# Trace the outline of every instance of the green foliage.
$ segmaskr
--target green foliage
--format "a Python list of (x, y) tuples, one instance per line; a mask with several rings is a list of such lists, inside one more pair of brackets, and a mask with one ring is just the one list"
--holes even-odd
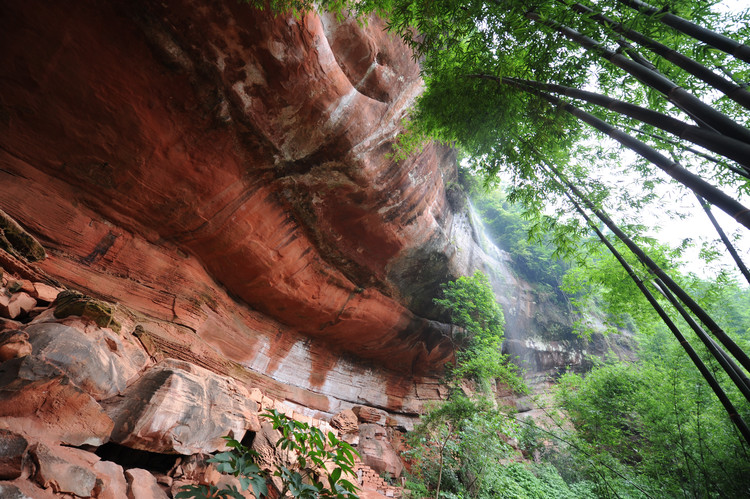
[[(571, 438), (579, 439), (578, 443), (630, 476), (654, 497), (700, 496), (739, 497), (750, 491), (750, 460), (734, 428), (716, 399), (676, 344), (664, 349), (663, 338), (659, 338), (659, 353), (638, 366), (622, 364), (602, 365), (584, 377), (568, 374), (562, 378), (558, 393), (558, 399), (578, 431)], [(601, 474), (591, 463), (579, 462), (577, 468), (587, 474), (591, 480), (601, 482)], [(737, 401), (745, 418), (750, 413), (750, 405)]]
[(477, 270), (472, 276), (463, 276), (454, 281), (446, 283), (442, 287), (444, 298), (433, 300), (448, 312), (452, 322), (464, 330), (456, 335), (456, 343), (461, 347), (456, 353), (456, 363), (451, 372), (451, 383), (455, 384), (465, 378), (476, 380), (485, 393), (489, 393), (491, 381), (499, 380), (519, 391), (523, 390), (516, 368), (502, 352), (504, 316), (502, 310), (496, 301), (487, 276)]
[[(354, 475), (353, 469), (356, 452), (349, 444), (340, 440), (331, 432), (326, 435), (320, 429), (287, 417), (274, 409), (260, 415), (272, 423), (274, 429), (282, 434), (276, 444), (279, 449), (292, 452), (296, 459), (289, 463), (276, 463), (273, 470), (262, 469), (257, 463), (259, 456), (256, 452), (230, 437), (224, 437), (231, 450), (214, 455), (208, 462), (216, 464), (219, 472), (233, 475), (238, 478), (243, 491), (251, 487), (256, 498), (269, 496), (267, 484), (271, 476), (278, 477), (282, 483), (281, 497), (291, 496), (302, 499), (357, 499), (357, 487), (344, 477)], [(242, 499), (243, 495), (233, 486), (219, 490), (215, 486), (199, 485), (184, 486), (175, 499), (222, 497)]]
[(482, 497), (505, 499), (545, 499), (549, 498), (572, 499), (583, 499), (596, 497), (588, 484), (579, 484), (575, 487), (571, 487), (564, 481), (552, 466), (540, 466), (534, 467), (518, 463), (511, 463), (505, 466), (493, 468), (491, 476), (487, 476), (487, 492)]
[[(427, 488), (460, 497), (474, 496), (483, 488), (489, 470), (499, 465), (499, 460), (507, 455), (509, 447), (499, 436), (511, 432), (511, 421), (501, 413), (485, 398), (470, 398), (459, 390), (454, 390), (448, 400), (429, 409), (407, 439), (411, 449), (407, 454), (412, 464), (412, 470)], [(427, 490), (417, 486), (411, 490), (421, 490), (421, 494), (427, 496)]]
[[(486, 276), (479, 271), (473, 275), (462, 277), (443, 286), (444, 298), (434, 300), (447, 311), (453, 323), (463, 328), (464, 334), (457, 339), (461, 348), (456, 354), (456, 365), (449, 371), (447, 382), (450, 392), (448, 399), (429, 408), (408, 438), (411, 449), (408, 453), (416, 477), (422, 484), (410, 486), (414, 495), (427, 496), (428, 491), (434, 491), (434, 495), (447, 498), (492, 497), (491, 478), (497, 474), (501, 459), (507, 456), (509, 447), (501, 437), (515, 431), (512, 419), (498, 409), (492, 399), (492, 384), (499, 381), (519, 391), (525, 389), (515, 367), (501, 352), (504, 319)], [(481, 390), (477, 392), (466, 389), (465, 380), (473, 380)]]
[[(354, 456), (358, 454), (348, 443), (340, 440), (331, 432), (326, 435), (321, 430), (306, 423), (296, 421), (273, 410), (265, 416), (272, 421), (274, 429), (279, 430), (282, 435), (276, 447), (291, 451), (297, 456), (296, 462), (289, 466), (279, 465), (273, 475), (281, 478), (284, 485), (281, 496), (288, 492), (294, 497), (307, 498), (356, 498), (357, 487), (351, 482), (342, 477), (348, 475), (353, 476)], [(324, 471), (330, 462), (336, 467), (330, 472)], [(318, 471), (325, 475), (325, 482), (318, 477)]]
[(363, 22), (368, 15), (374, 12), (384, 17), (390, 9), (390, 1), (382, 0), (360, 0), (356, 1), (346, 0), (323, 0), (315, 2), (311, 0), (272, 0), (268, 1), (256, 0), (243, 0), (247, 3), (260, 10), (268, 9), (278, 15), (292, 15), (298, 19), (310, 12), (318, 10), (327, 11), (335, 14), (339, 20), (343, 20), (346, 16), (352, 16)]
[[(620, 34), (569, 8), (572, 2), (558, 1), (521, 2), (510, 0), (482, 2), (395, 0), (390, 9), (390, 27), (410, 43), (421, 62), (427, 86), (414, 111), (402, 144), (404, 152), (418, 148), (420, 141), (430, 138), (460, 147), (470, 167), (493, 183), (501, 172), (509, 182), (509, 199), (521, 202), (552, 235), (558, 250), (575, 246), (578, 238), (560, 215), (555, 222), (544, 221), (543, 208), (561, 201), (561, 192), (539, 167), (546, 160), (564, 171), (568, 177), (591, 193), (595, 203), (607, 206), (620, 217), (638, 222), (639, 213), (646, 205), (661, 213), (685, 216), (676, 202), (655, 204), (665, 192), (666, 178), (644, 159), (622, 156), (620, 147), (577, 122), (574, 118), (535, 95), (497, 81), (509, 77), (561, 84), (576, 88), (592, 87), (591, 75), (597, 75), (596, 91), (689, 121), (668, 99), (591, 51), (583, 49), (542, 22), (532, 22), (526, 14), (533, 9), (541, 18), (563, 24), (602, 42), (600, 46), (619, 51)], [(670, 29), (651, 16), (645, 16), (614, 1), (581, 2), (703, 63), (710, 68), (746, 83), (747, 65)], [(576, 104), (615, 125), (637, 131), (640, 139), (683, 162), (705, 179), (737, 189), (750, 189), (750, 182), (718, 163), (707, 161), (687, 151), (679, 140), (659, 139), (665, 133), (598, 105)], [(638, 46), (629, 52), (652, 61), (666, 76), (740, 123), (745, 125), (750, 115), (731, 100), (720, 96), (708, 85)], [(746, 40), (748, 14), (719, 15), (709, 2), (675, 1), (667, 6), (708, 27), (726, 28), (736, 40)], [(519, 254), (526, 254), (527, 248), (519, 247)]]
[[(476, 271), (471, 277), (463, 276), (442, 286), (444, 298), (434, 300), (436, 304), (444, 308), (449, 312), (452, 322), (464, 329), (469, 339), (495, 337), (502, 339), (503, 333), (504, 318), (502, 310), (497, 303), (487, 276), (480, 271)], [(467, 338), (458, 338), (462, 340)]]

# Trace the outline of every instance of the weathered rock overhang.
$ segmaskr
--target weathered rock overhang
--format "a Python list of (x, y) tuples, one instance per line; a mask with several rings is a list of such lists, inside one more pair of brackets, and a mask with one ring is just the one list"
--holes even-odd
[(64, 284), (130, 308), (155, 321), (188, 330), (217, 352), (270, 377), (318, 391), (340, 373), (360, 370), (420, 374), (435, 372), (451, 355), (447, 326), (429, 319), (430, 294), (449, 271), (423, 273), (421, 283), (412, 278), (431, 260), (451, 258), (450, 229), (453, 216), (445, 195), (443, 177), (455, 175), (452, 153), (432, 147), (398, 164), (388, 157), (406, 110), (421, 89), (418, 68), (401, 42), (385, 33), (376, 18), (364, 30), (354, 22), (337, 23), (331, 16), (277, 17), (236, 2), (82, 2), (2, 4), (2, 45), (6, 60), (0, 80), (0, 193), (3, 209), (40, 240), (50, 254), (37, 267)]

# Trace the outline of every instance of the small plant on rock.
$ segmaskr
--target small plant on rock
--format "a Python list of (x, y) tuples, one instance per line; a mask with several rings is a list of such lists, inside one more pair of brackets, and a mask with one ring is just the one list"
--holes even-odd
[[(282, 433), (276, 445), (279, 449), (290, 452), (296, 457), (289, 463), (274, 463), (273, 469), (263, 469), (258, 465), (259, 457), (258, 453), (230, 437), (224, 437), (231, 450), (217, 454), (208, 461), (217, 465), (217, 470), (222, 473), (231, 474), (238, 478), (242, 491), (252, 487), (253, 493), (257, 498), (268, 496), (268, 482), (277, 477), (281, 484), (280, 497), (291, 497), (305, 499), (357, 499), (357, 486), (345, 478), (346, 474), (354, 477), (354, 460), (357, 453), (349, 444), (340, 440), (331, 431), (326, 435), (323, 431), (306, 423), (296, 421), (275, 410), (271, 410), (261, 415), (272, 423), (274, 429)], [(240, 490), (231, 485), (225, 489), (204, 485), (189, 485), (176, 495), (175, 499), (233, 498), (245, 499)]]

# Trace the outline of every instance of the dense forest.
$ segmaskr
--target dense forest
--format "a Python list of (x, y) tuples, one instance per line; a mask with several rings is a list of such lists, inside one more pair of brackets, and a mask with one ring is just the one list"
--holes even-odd
[[(750, 494), (750, 298), (746, 245), (750, 214), (745, 204), (750, 188), (750, 91), (750, 47), (741, 43), (750, 36), (750, 13), (733, 11), (711, 1), (678, 0), (651, 5), (638, 0), (438, 1), (406, 0), (349, 2), (336, 0), (318, 6), (346, 15), (365, 17), (375, 11), (412, 48), (421, 65), (426, 86), (409, 119), (395, 156), (411, 153), (433, 139), (457, 148), (464, 170), (463, 183), (498, 245), (513, 255), (517, 273), (568, 300), (580, 319), (577, 334), (588, 335), (587, 312), (603, 312), (612, 325), (632, 331), (638, 342), (638, 362), (601, 359), (586, 375), (564, 374), (552, 395), (536, 402), (545, 409), (544, 421), (530, 421), (498, 407), (492, 395), (499, 383), (523, 394), (523, 380), (511, 360), (501, 353), (503, 316), (482, 273), (445, 284), (437, 302), (464, 333), (455, 339), (458, 353), (444, 380), (451, 393), (445, 402), (430, 409), (409, 437), (412, 497), (478, 498), (517, 497), (745, 497)], [(658, 226), (706, 217), (716, 229), (716, 238), (700, 240), (687, 232), (678, 244), (660, 240)], [(284, 0), (270, 2), (273, 9), (300, 13), (313, 7), (312, 2)], [(509, 439), (517, 439), (527, 458), (525, 463), (511, 462)], [(696, 244), (707, 264), (684, 258)], [(722, 254), (730, 264), (716, 264)]]

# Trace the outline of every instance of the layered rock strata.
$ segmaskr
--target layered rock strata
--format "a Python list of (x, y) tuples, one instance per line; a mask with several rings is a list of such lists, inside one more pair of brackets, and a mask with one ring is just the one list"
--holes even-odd
[[(232, 2), (115, 3), (83, 2), (34, 5), (7, 1), (3, 6), (2, 46), (8, 57), (1, 80), (0, 194), (5, 211), (42, 242), (50, 255), (36, 266), (58, 281), (128, 307), (185, 334), (193, 334), (221, 356), (287, 384), (319, 394), (320, 404), (298, 399), (298, 404), (335, 413), (328, 398), (337, 396), (354, 403), (370, 397), (370, 370), (417, 374), (433, 372), (452, 355), (448, 327), (423, 316), (411, 303), (426, 300), (414, 286), (431, 291), (451, 270), (420, 272), (429, 260), (449, 261), (452, 215), (441, 179), (454, 174), (451, 153), (432, 147), (399, 164), (387, 157), (405, 112), (420, 88), (418, 69), (400, 43), (383, 32), (376, 18), (363, 31), (353, 21), (341, 24), (326, 16), (278, 17)], [(384, 374), (378, 382), (387, 394), (372, 404), (395, 409), (408, 402), (415, 383)], [(160, 335), (145, 327), (144, 335)]]
[(0, 70), (0, 266), (4, 270), (0, 300), (0, 428), (11, 432), (9, 443), (27, 439), (25, 449), (0, 458), (0, 469), (14, 475), (1, 494), (36, 497), (66, 494), (119, 497), (136, 486), (172, 493), (179, 484), (220, 480), (205, 464), (205, 454), (222, 448), (221, 435), (259, 431), (258, 412), (270, 407), (320, 422), (354, 407), (363, 407), (344, 433), (364, 449), (363, 466), (392, 474), (398, 471), (395, 431), (410, 427), (425, 402), (445, 395), (436, 378), (452, 356), (451, 331), (432, 304), (440, 283), (482, 267), (492, 275), (510, 323), (508, 335), (526, 361), (544, 371), (583, 360), (576, 354), (547, 355), (553, 343), (529, 341), (529, 334), (567, 324), (567, 318), (544, 313), (543, 304), (506, 268), (506, 255), (482, 246), (482, 236), (455, 192), (455, 157), (451, 150), (432, 145), (399, 163), (390, 155), (406, 113), (421, 89), (419, 69), (408, 50), (373, 17), (365, 27), (327, 15), (275, 16), (239, 2), (181, 0), (116, 2), (0, 2), (0, 46), (6, 59)]
[[(124, 310), (113, 311), (106, 303), (62, 290), (50, 305), (37, 295), (42, 305), (14, 320), (7, 320), (0, 335), (0, 352), (5, 353), (0, 366), (0, 490), (4, 497), (51, 497), (59, 495), (121, 499), (171, 497), (186, 485), (205, 484), (221, 486), (239, 485), (235, 478), (222, 475), (207, 460), (210, 454), (226, 449), (224, 435), (249, 442), (271, 463), (283, 458), (273, 444), (279, 437), (276, 431), (261, 422), (261, 413), (273, 409), (295, 419), (352, 440), (361, 455), (355, 478), (369, 497), (401, 495), (399, 490), (372, 478), (383, 472), (400, 473), (400, 459), (388, 441), (381, 440), (377, 446), (365, 445), (374, 430), (381, 436), (399, 426), (395, 419), (371, 407), (353, 407), (358, 414), (382, 414), (378, 419), (357, 417), (350, 408), (333, 418), (338, 423), (349, 416), (349, 425), (331, 424), (298, 412), (252, 384), (252, 380), (234, 373), (239, 380), (183, 360), (153, 356), (134, 331), (131, 312)], [(0, 293), (7, 297), (9, 290), (37, 283), (4, 274)], [(105, 326), (101, 311), (110, 310)]]

